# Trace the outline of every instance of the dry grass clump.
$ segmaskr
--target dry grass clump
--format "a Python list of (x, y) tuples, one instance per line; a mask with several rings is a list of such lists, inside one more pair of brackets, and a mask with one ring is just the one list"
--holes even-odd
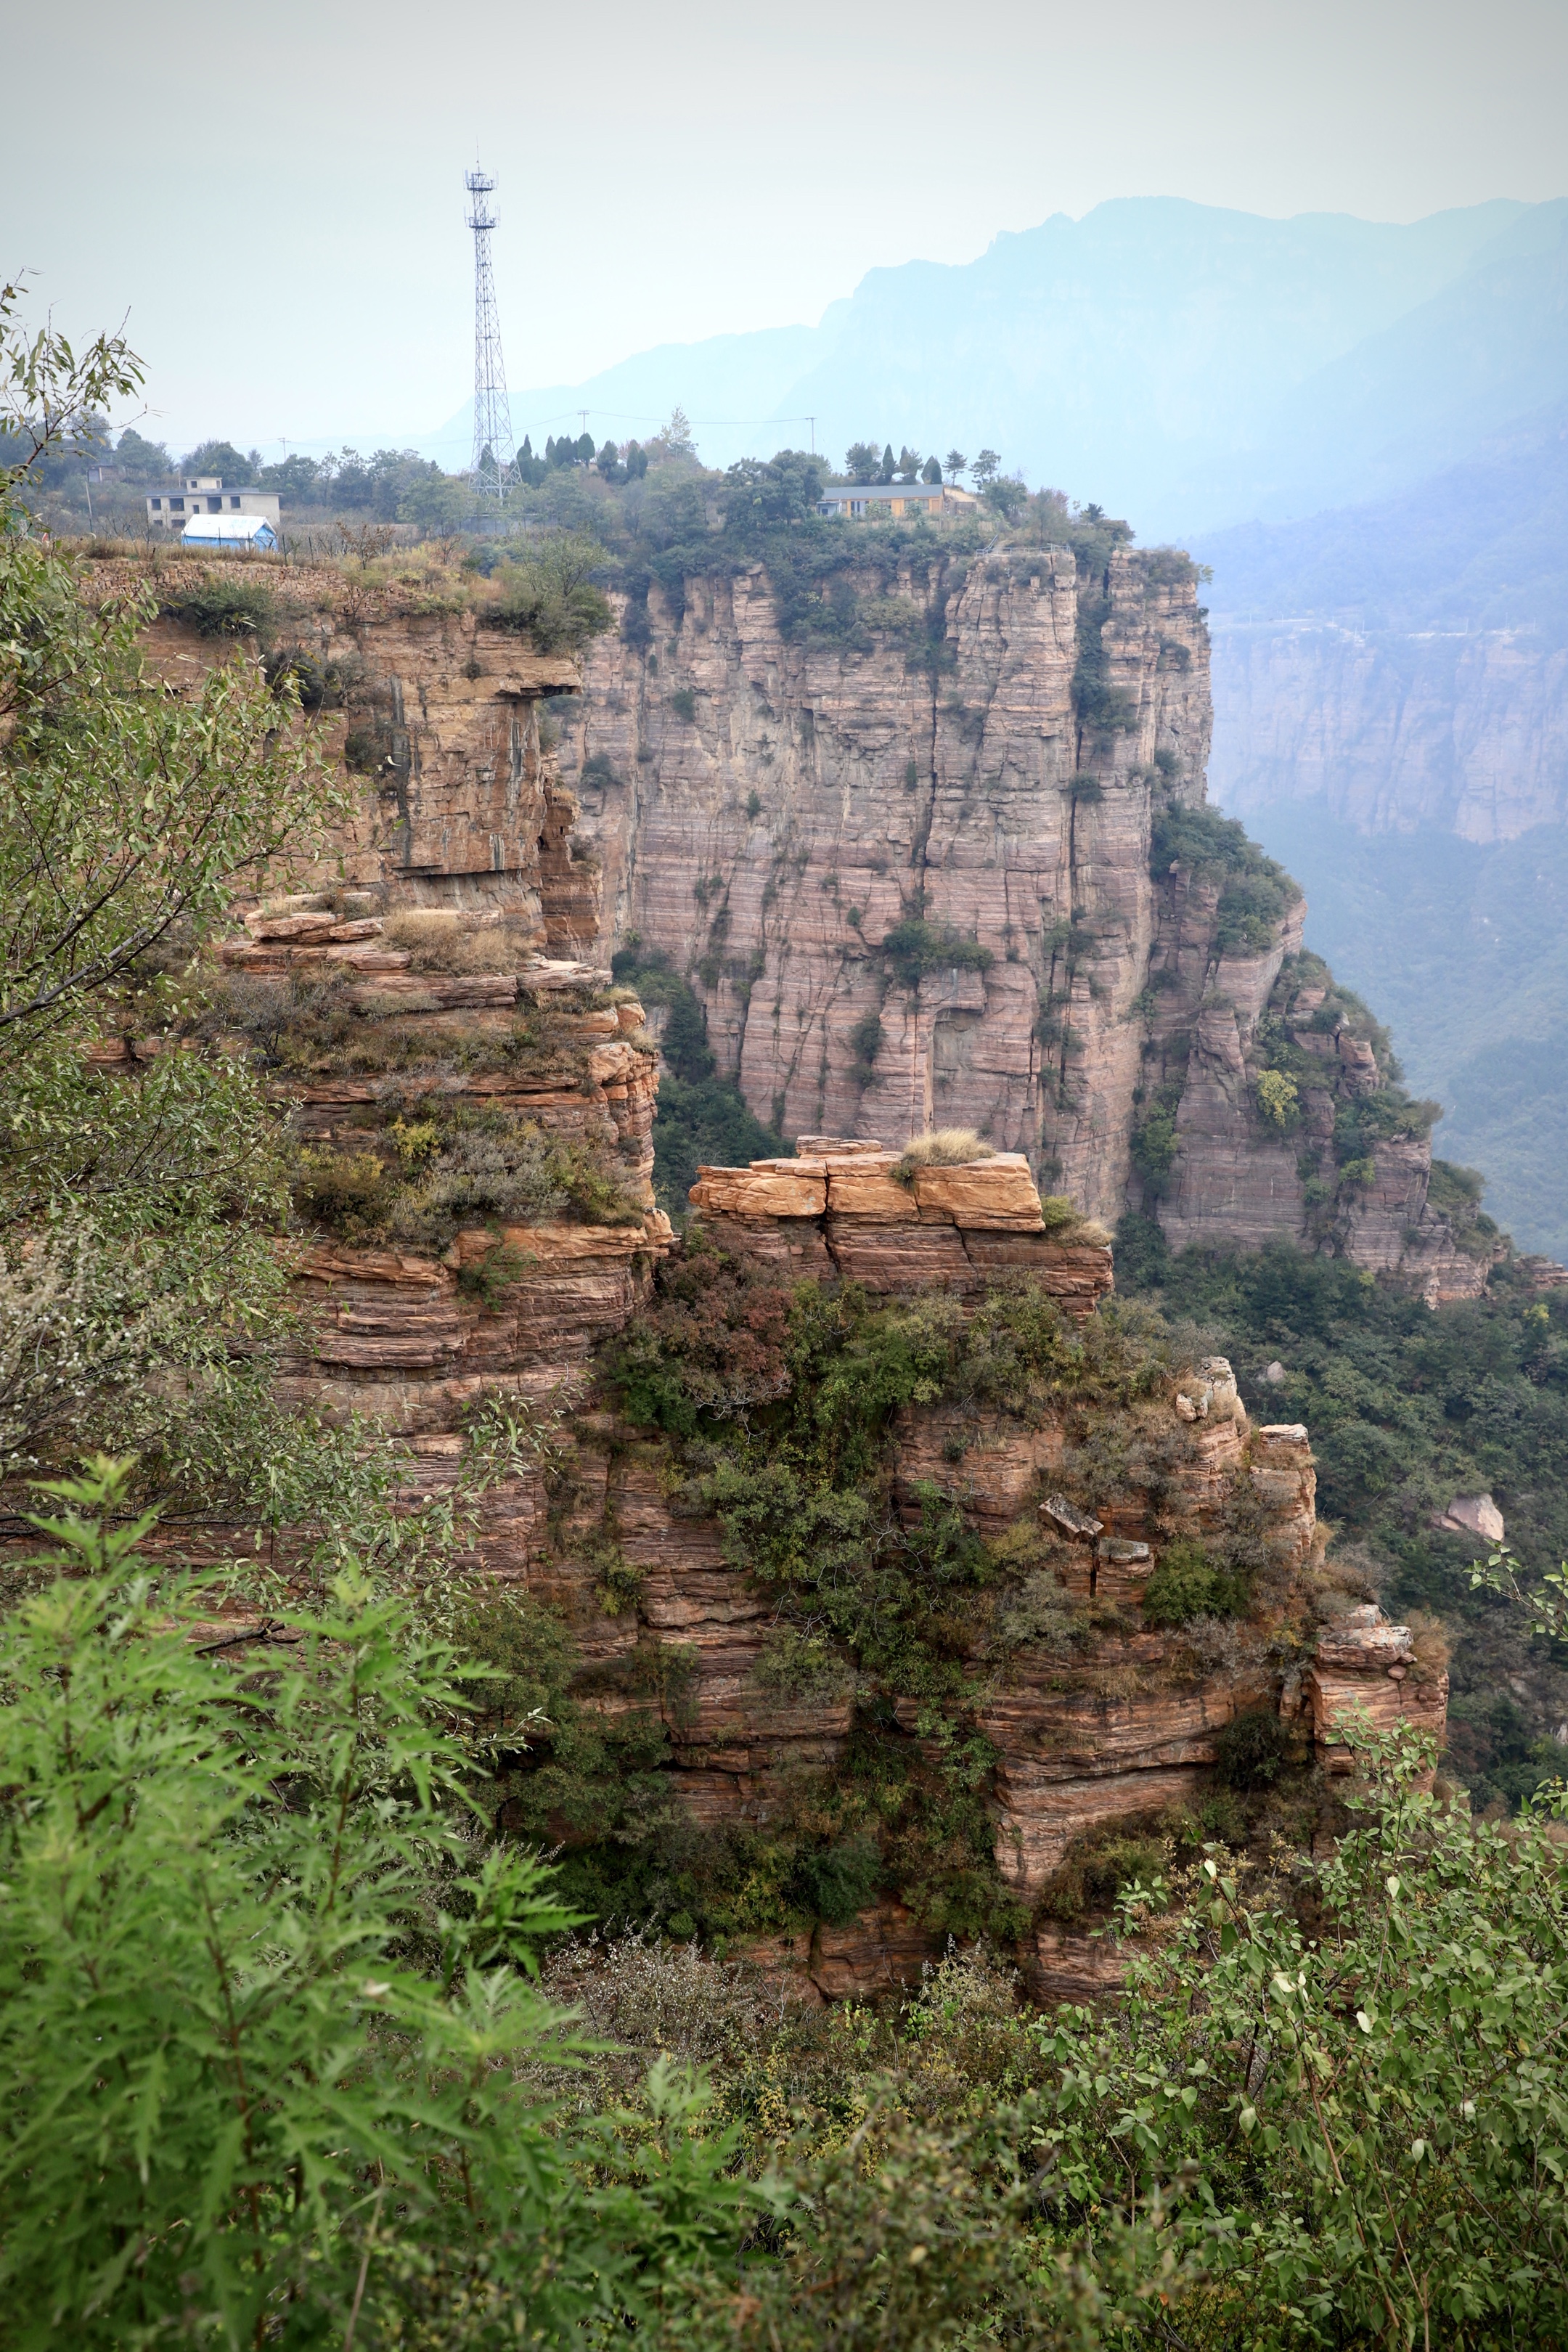
[(1047, 1234), (1054, 1238), (1096, 1246), (1110, 1246), (1113, 1239), (1112, 1234), (1101, 1222), (1081, 1213), (1067, 1195), (1046, 1195), (1041, 1202), (1042, 1215)]
[(1448, 1629), (1443, 1620), (1426, 1611), (1414, 1611), (1407, 1613), (1405, 1622), (1412, 1639), (1416, 1667), (1421, 1679), (1434, 1682), (1447, 1670), (1451, 1654), (1451, 1639)]
[(525, 961), (528, 950), (518, 925), (505, 917), (476, 916), (450, 908), (410, 908), (396, 910), (386, 917), (384, 936), (387, 945), (407, 953), (413, 971), (446, 974), (496, 974), (514, 971)]
[(929, 1131), (910, 1140), (906, 1146), (896, 1173), (902, 1178), (921, 1167), (949, 1167), (964, 1165), (995, 1157), (994, 1149), (973, 1129), (952, 1128)]

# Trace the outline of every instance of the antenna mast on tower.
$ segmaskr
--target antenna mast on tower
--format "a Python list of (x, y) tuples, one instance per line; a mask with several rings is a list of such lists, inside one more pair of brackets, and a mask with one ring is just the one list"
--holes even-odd
[(472, 203), (467, 220), (475, 236), (475, 334), (474, 436), (471, 468), (476, 488), (483, 496), (494, 496), (500, 505), (516, 477), (504, 364), (489, 241), (497, 221), (487, 201), (498, 184), (477, 165), (464, 179)]

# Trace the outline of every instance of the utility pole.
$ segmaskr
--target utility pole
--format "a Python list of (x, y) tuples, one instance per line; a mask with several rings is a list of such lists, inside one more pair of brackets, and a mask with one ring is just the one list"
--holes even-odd
[(475, 332), (474, 436), (471, 468), (476, 489), (483, 497), (493, 497), (499, 508), (516, 481), (515, 460), (489, 245), (496, 220), (487, 200), (497, 184), (477, 163), (473, 171), (464, 175), (472, 207), (466, 219), (475, 236)]

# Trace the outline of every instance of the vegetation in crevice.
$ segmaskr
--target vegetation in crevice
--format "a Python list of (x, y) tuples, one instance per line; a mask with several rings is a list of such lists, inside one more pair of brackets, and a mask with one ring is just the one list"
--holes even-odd
[(1568, 1554), (1568, 1293), (1532, 1291), (1525, 1267), (1508, 1263), (1493, 1270), (1485, 1297), (1428, 1309), (1416, 1296), (1377, 1281), (1348, 1262), (1275, 1244), (1258, 1253), (1170, 1252), (1152, 1221), (1130, 1215), (1117, 1231), (1118, 1287), (1203, 1324), (1234, 1361), (1248, 1406), (1262, 1420), (1304, 1422), (1312, 1435), (1321, 1516), (1337, 1529), (1336, 1558), (1360, 1561), (1386, 1609), (1397, 1618), (1428, 1612), (1453, 1629), (1448, 1769), (1479, 1808), (1513, 1805), (1563, 1768), (1556, 1727), (1568, 1717), (1568, 1648), (1527, 1643), (1512, 1612), (1469, 1580), (1479, 1540), (1436, 1525), (1457, 1495), (1492, 1493), (1521, 1558), (1539, 1572)]
[[(1141, 1403), (1166, 1391), (1189, 1350), (1182, 1338), (1135, 1310), (1107, 1309), (1079, 1329), (1031, 1284), (998, 1288), (969, 1314), (944, 1298), (881, 1302), (855, 1290), (782, 1284), (756, 1262), (729, 1257), (699, 1230), (658, 1276), (655, 1299), (605, 1352), (604, 1370), (632, 1424), (658, 1433), (667, 1466), (659, 1475), (679, 1513), (718, 1524), (725, 1556), (769, 1600), (773, 1618), (759, 1687), (774, 1700), (849, 1706), (849, 1745), (832, 1776), (802, 1775), (768, 1825), (701, 1837), (672, 1814), (651, 1822), (634, 1867), (624, 1833), (574, 1843), (570, 1885), (629, 1915), (637, 1899), (714, 1937), (761, 1932), (806, 1933), (834, 1901), (894, 1893), (931, 1928), (1014, 1936), (1026, 1915), (996, 1872), (985, 1793), (994, 1758), (973, 1727), (976, 1706), (1019, 1644), (1047, 1643), (1070, 1661), (1085, 1638), (1081, 1609), (1064, 1593), (1032, 1521), (991, 1542), (975, 1534), (961, 1506), (964, 1474), (899, 1486), (887, 1441), (894, 1417), (909, 1405), (940, 1405), (964, 1419), (998, 1410), (1027, 1422), (1064, 1412), (1079, 1441), (1067, 1473), (1091, 1497), (1099, 1476), (1142, 1478), (1157, 1500), (1156, 1451), (1173, 1472), (1187, 1441), (1165, 1407), (1158, 1446)], [(1125, 1427), (1114, 1461), (1105, 1432)]]
[(756, 1118), (733, 1083), (721, 1076), (708, 1038), (706, 1014), (689, 982), (676, 971), (664, 950), (646, 949), (633, 937), (615, 955), (611, 968), (616, 983), (635, 988), (645, 1007), (664, 1015), (659, 1034), (661, 1073), (654, 1129), (655, 1192), (660, 1206), (678, 1223), (689, 1215), (688, 1194), (700, 1164), (742, 1166), (753, 1159), (783, 1155), (788, 1149), (781, 1133)]
[(562, 1137), (504, 1107), (426, 1094), (410, 1118), (400, 1114), (368, 1129), (363, 1150), (331, 1144), (300, 1149), (293, 1192), (299, 1214), (350, 1244), (390, 1238), (413, 1248), (444, 1249), (463, 1227), (542, 1224), (567, 1215), (594, 1225), (641, 1224), (642, 1207), (620, 1164), (602, 1148)]
[(1219, 884), (1215, 941), (1220, 953), (1260, 954), (1275, 944), (1282, 919), (1300, 899), (1301, 892), (1287, 872), (1250, 840), (1242, 825), (1206, 805), (1169, 803), (1155, 814), (1151, 838), (1150, 870), (1155, 880), (1163, 880), (1176, 864), (1196, 878)]

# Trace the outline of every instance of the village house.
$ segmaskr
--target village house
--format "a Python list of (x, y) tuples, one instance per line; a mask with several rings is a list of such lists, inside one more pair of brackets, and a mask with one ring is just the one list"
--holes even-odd
[(182, 532), (194, 515), (228, 515), (258, 517), (269, 523), (275, 539), (280, 527), (280, 501), (278, 494), (253, 489), (226, 489), (221, 478), (183, 477), (175, 489), (164, 487), (146, 498), (147, 520), (153, 529)]
[(973, 511), (980, 505), (975, 496), (952, 485), (896, 482), (830, 486), (823, 490), (816, 508), (820, 515), (847, 519), (864, 519), (885, 515), (892, 518), (928, 519)]

